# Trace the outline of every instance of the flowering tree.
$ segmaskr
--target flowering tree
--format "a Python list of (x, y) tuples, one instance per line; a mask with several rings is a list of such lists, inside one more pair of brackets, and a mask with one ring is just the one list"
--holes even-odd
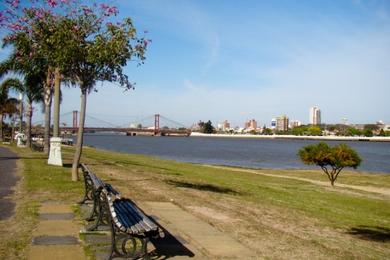
[(6, 37), (4, 41), (12, 43), (20, 37), (24, 37), (29, 40), (26, 48), (18, 48), (17, 57), (43, 59), (47, 68), (45, 88), (49, 89), (50, 80), (54, 78), (55, 86), (59, 87), (61, 77), (73, 85), (79, 86), (81, 91), (81, 105), (79, 130), (76, 150), (72, 170), (72, 180), (78, 180), (77, 170), (82, 150), (83, 129), (84, 125), (87, 94), (95, 90), (96, 82), (101, 81), (117, 82), (126, 89), (134, 88), (127, 76), (123, 72), (123, 68), (129, 60), (137, 60), (139, 65), (143, 63), (148, 40), (137, 36), (136, 31), (131, 19), (127, 18), (119, 22), (115, 18), (119, 10), (115, 7), (104, 4), (88, 6), (74, 0), (31, 0), (31, 5), (22, 8), (18, 0), (5, 0), (9, 7), (7, 11), (0, 13), (0, 24), (11, 32)]

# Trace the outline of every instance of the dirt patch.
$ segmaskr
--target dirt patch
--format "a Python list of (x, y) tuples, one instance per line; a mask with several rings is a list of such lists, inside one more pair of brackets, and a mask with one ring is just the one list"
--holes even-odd
[(202, 215), (208, 218), (211, 218), (220, 221), (227, 222), (231, 222), (236, 221), (238, 220), (235, 220), (226, 215), (211, 208), (206, 207), (190, 206), (185, 207), (189, 210)]

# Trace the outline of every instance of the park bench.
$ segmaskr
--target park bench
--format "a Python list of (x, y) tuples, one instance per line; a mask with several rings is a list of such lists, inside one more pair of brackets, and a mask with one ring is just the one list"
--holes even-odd
[(44, 148), (44, 146), (36, 142), (32, 142), (31, 144), (31, 148), (35, 151), (43, 152)]
[(79, 204), (83, 204), (88, 201), (92, 201), (93, 203), (92, 209), (89, 215), (86, 219), (87, 221), (91, 221), (95, 220), (95, 224), (89, 227), (88, 226), (88, 231), (96, 230), (101, 224), (106, 224), (108, 223), (103, 223), (105, 219), (104, 212), (101, 212), (101, 204), (104, 202), (101, 193), (103, 189), (105, 189), (115, 195), (119, 197), (119, 193), (109, 184), (105, 183), (92, 172), (88, 168), (85, 164), (81, 164), (80, 166), (82, 170), (84, 179), (85, 189), (85, 194), (83, 199)]
[(84, 203), (88, 200), (93, 201), (93, 208), (87, 220), (95, 220), (95, 223), (86, 230), (90, 231), (95, 230), (102, 225), (109, 225), (111, 232), (111, 250), (109, 259), (116, 257), (139, 259), (139, 258), (148, 259), (147, 245), (151, 237), (164, 237), (164, 233), (157, 224), (146, 215), (134, 202), (127, 198), (121, 198), (120, 194), (110, 184), (105, 183), (87, 168), (83, 163), (81, 166), (83, 173), (86, 191), (82, 202)]

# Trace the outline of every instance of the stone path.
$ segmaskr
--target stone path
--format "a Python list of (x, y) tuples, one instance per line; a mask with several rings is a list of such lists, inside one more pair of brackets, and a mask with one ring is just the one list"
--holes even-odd
[(247, 248), (226, 234), (216, 229), (216, 228), (185, 211), (172, 203), (166, 202), (145, 202), (143, 208), (148, 209), (147, 211), (151, 213), (162, 226), (170, 231), (171, 234), (183, 241), (185, 246), (195, 253), (194, 256), (197, 259), (251, 259), (255, 259), (255, 255)]
[(29, 251), (28, 256), (29, 260), (65, 259), (78, 260), (82, 260), (86, 259), (83, 249), (79, 242), (79, 233), (80, 227), (73, 221), (74, 217), (73, 212), (69, 205), (49, 203), (46, 203), (41, 205), (39, 212), (39, 222), (36, 229), (33, 232), (32, 244)]
[(15, 204), (10, 197), (17, 182), (19, 178), (16, 174), (17, 165), (16, 162), (18, 158), (17, 154), (13, 153), (10, 149), (4, 147), (0, 147), (0, 220), (4, 220), (8, 218), (13, 215), (14, 211)]

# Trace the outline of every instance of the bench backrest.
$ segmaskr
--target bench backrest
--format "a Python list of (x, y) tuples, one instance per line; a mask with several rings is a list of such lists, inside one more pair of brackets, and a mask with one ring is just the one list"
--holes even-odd
[(104, 189), (103, 192), (105, 195), (113, 223), (123, 232), (128, 233), (134, 235), (140, 235), (148, 233), (154, 233), (162, 237), (165, 235), (156, 223), (155, 223), (147, 216), (129, 199), (125, 198), (121, 198), (111, 193)]

